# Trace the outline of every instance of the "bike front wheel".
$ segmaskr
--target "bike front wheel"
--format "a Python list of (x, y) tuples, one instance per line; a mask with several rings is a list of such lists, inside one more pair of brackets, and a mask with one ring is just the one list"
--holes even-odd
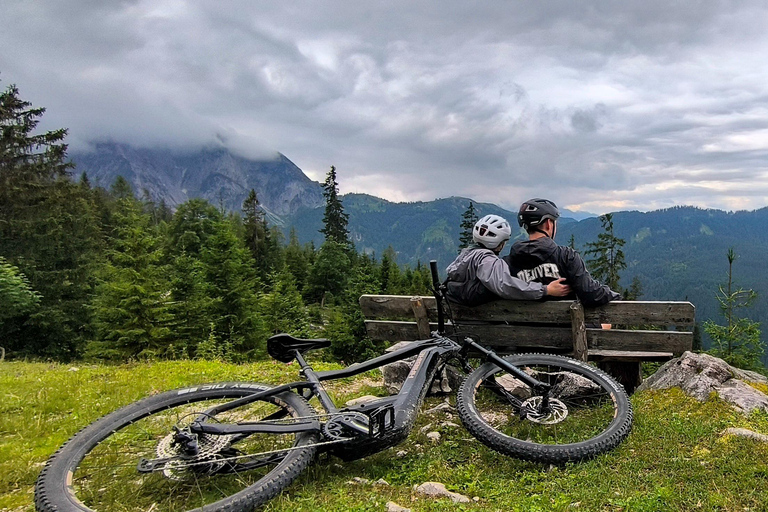
[[(290, 484), (312, 460), (319, 435), (318, 431), (218, 435), (190, 433), (189, 424), (203, 415), (208, 423), (242, 423), (265, 422), (286, 424), (301, 418), (312, 418), (315, 412), (302, 397), (290, 392), (285, 392), (227, 410), (226, 404), (234, 400), (270, 388), (262, 384), (240, 383), (219, 383), (170, 391), (141, 400), (103, 417), (77, 433), (49, 459), (36, 483), (35, 500), (37, 510), (45, 512), (126, 511), (249, 511), (269, 500)], [(154, 468), (146, 471), (146, 461), (152, 461)], [(221, 412), (209, 412), (219, 406)]]
[(629, 434), (632, 423), (632, 409), (626, 391), (615, 380), (600, 370), (586, 363), (560, 356), (535, 354), (520, 354), (505, 357), (505, 360), (532, 377), (551, 386), (550, 391), (544, 396), (493, 363), (485, 363), (466, 377), (457, 394), (457, 409), (463, 425), (480, 441), (496, 451), (525, 460), (547, 463), (559, 463), (584, 460), (614, 448)]

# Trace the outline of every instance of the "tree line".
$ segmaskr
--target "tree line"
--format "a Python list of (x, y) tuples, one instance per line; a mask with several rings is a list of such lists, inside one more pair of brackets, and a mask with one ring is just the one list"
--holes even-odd
[(349, 363), (381, 350), (367, 339), (357, 301), (362, 293), (427, 294), (431, 288), (428, 267), (420, 263), (413, 268), (398, 265), (395, 251), (390, 248), (380, 256), (357, 253), (349, 238), (348, 220), (338, 195), (335, 167), (331, 167), (324, 185), (326, 204), (323, 232), (325, 240), (318, 249), (311, 243), (301, 245), (292, 230), (286, 242), (280, 228), (268, 226), (255, 191), (251, 190), (240, 212), (226, 212), (202, 199), (191, 199), (174, 210), (134, 191), (122, 176), (107, 189), (91, 185), (86, 174), (74, 181), (63, 129), (36, 135), (35, 130), (45, 110), (21, 99), (17, 88), (11, 85), (0, 94), (0, 299), (0, 338), (10, 357), (38, 357), (65, 360), (83, 357), (120, 360), (139, 358), (216, 357), (237, 361), (265, 356), (265, 339), (279, 331), (307, 337), (327, 336), (334, 342), (330, 354)]

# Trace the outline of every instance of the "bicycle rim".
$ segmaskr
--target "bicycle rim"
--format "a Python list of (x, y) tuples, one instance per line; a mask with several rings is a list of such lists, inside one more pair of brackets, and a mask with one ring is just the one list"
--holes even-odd
[(556, 463), (586, 459), (615, 447), (629, 434), (632, 421), (631, 405), (623, 388), (603, 372), (585, 363), (562, 357), (532, 354), (511, 356), (505, 359), (527, 374), (552, 387), (546, 399), (519, 380), (494, 364), (485, 364), (469, 375), (462, 385), (457, 398), (458, 412), (467, 429), (486, 445), (505, 454), (528, 460)]
[[(76, 435), (49, 462), (38, 481), (35, 497), (39, 510), (75, 511), (98, 510), (119, 512), (138, 511), (169, 512), (195, 510), (249, 510), (268, 500), (289, 484), (311, 461), (315, 448), (310, 446), (317, 438), (316, 431), (293, 434), (253, 434), (246, 436), (195, 436), (199, 454), (180, 458), (181, 449), (174, 442), (175, 428), (184, 429), (203, 412), (215, 406), (252, 393), (258, 389), (243, 390), (240, 384), (216, 384), (219, 388), (178, 390), (144, 400), (108, 415)], [(257, 401), (208, 418), (209, 422), (233, 423), (263, 421), (290, 422), (291, 418), (311, 415), (312, 411), (306, 402), (295, 394), (283, 393), (265, 401)], [(137, 466), (142, 459), (167, 461), (150, 473), (139, 472)]]

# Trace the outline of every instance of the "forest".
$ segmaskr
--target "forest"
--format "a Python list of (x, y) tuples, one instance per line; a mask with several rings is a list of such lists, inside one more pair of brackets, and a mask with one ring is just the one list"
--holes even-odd
[(347, 217), (338, 198), (335, 170), (331, 168), (324, 188), (327, 204), (323, 232), (325, 240), (318, 248), (312, 243), (301, 245), (292, 231), (287, 242), (279, 229), (268, 227), (254, 190), (243, 203), (241, 212), (228, 213), (202, 199), (191, 199), (173, 210), (137, 195), (125, 179), (119, 178), (107, 189), (90, 185), (87, 175), (72, 180), (64, 129), (34, 135), (34, 130), (45, 110), (20, 99), (18, 90), (11, 85), (0, 97), (2, 132), (0, 147), (0, 299), (4, 305), (0, 318), (0, 338), (9, 358), (33, 357), (69, 360), (83, 357), (121, 361), (140, 358), (218, 358), (233, 362), (265, 356), (265, 339), (278, 332), (314, 337), (326, 336), (335, 341), (330, 356), (351, 362), (381, 349), (367, 342), (357, 300), (362, 293), (429, 294), (429, 275), (426, 266), (419, 263), (415, 269), (398, 267), (393, 251), (385, 251), (380, 258), (357, 253), (349, 240)]
[[(431, 294), (431, 280), (426, 262), (417, 261), (413, 266), (399, 265), (392, 246), (379, 255), (358, 252), (350, 238), (348, 216), (339, 197), (336, 170), (332, 165), (323, 185), (325, 204), (319, 247), (314, 242), (300, 243), (295, 229), (286, 237), (280, 229), (269, 225), (253, 189), (239, 211), (231, 212), (202, 199), (190, 199), (172, 209), (132, 190), (128, 181), (119, 176), (108, 188), (92, 185), (85, 173), (73, 178), (73, 164), (68, 160), (65, 128), (37, 134), (36, 128), (46, 110), (21, 99), (17, 88), (11, 85), (0, 94), (0, 298), (0, 344), (9, 358), (126, 360), (196, 358), (237, 362), (265, 357), (266, 338), (281, 331), (304, 337), (327, 337), (334, 342), (326, 357), (350, 363), (378, 353), (383, 349), (367, 338), (357, 300), (364, 293), (403, 294)], [(612, 215), (602, 216), (604, 232), (583, 247), (594, 276), (618, 289), (619, 271), (626, 267), (622, 251), (624, 241), (615, 235)], [(466, 246), (477, 214), (471, 201), (462, 219), (460, 242)], [(637, 279), (622, 293), (629, 299), (640, 297), (643, 286)]]

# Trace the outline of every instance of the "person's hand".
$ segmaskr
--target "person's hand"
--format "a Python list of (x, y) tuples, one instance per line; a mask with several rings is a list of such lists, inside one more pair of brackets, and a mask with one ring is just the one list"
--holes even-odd
[(557, 280), (550, 283), (546, 287), (546, 292), (548, 296), (562, 297), (567, 295), (571, 292), (571, 288), (568, 284), (564, 284), (565, 278), (561, 278)]

